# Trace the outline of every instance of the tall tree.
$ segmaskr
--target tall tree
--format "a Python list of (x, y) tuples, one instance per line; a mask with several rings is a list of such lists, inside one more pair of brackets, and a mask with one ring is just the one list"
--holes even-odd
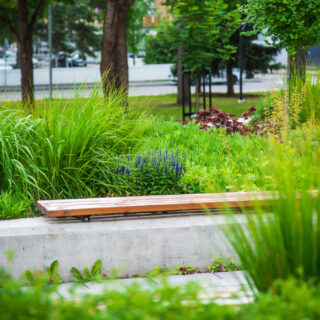
[[(145, 24), (144, 19), (148, 14), (151, 9), (154, 2), (153, 0), (136, 0), (130, 8), (128, 13), (127, 26), (127, 43), (129, 52), (131, 52), (135, 58), (142, 49), (142, 41), (144, 37), (147, 33), (147, 28), (145, 28)], [(135, 59), (134, 62), (135, 64)]]
[[(101, 50), (101, 45), (102, 35), (98, 32), (99, 28), (93, 24), (100, 18), (100, 12), (95, 7), (91, 0), (82, 0), (74, 2), (72, 5), (61, 2), (55, 3), (52, 7), (52, 21), (53, 19), (52, 34), (53, 52), (57, 53), (61, 51), (68, 52), (78, 51), (83, 55), (94, 56), (95, 51)], [(35, 34), (42, 40), (47, 41), (48, 37), (48, 31), (47, 20), (43, 20), (35, 26)]]
[(120, 88), (126, 89), (128, 85), (128, 73), (127, 50), (127, 22), (128, 12), (135, 0), (105, 0), (105, 13), (103, 27), (103, 32), (102, 49), (100, 69), (104, 93), (107, 94), (111, 85)]
[(186, 71), (191, 71), (196, 80), (196, 96), (197, 98), (200, 86), (200, 79), (203, 68), (209, 69), (214, 59), (219, 59), (228, 60), (236, 48), (229, 43), (229, 39), (238, 27), (240, 23), (240, 15), (237, 10), (229, 10), (228, 4), (223, 0), (178, 0), (173, 10), (179, 46), (182, 51), (182, 63)]
[[(274, 64), (273, 61), (274, 56), (279, 52), (279, 49), (269, 45), (265, 45), (256, 43), (255, 40), (257, 40), (257, 35), (252, 35), (243, 38), (243, 66), (246, 73), (246, 78), (253, 78), (255, 73), (259, 72), (266, 73), (271, 69), (279, 67), (279, 65)], [(229, 43), (236, 47), (237, 47), (237, 52), (233, 53), (230, 59), (226, 62), (214, 62), (219, 64), (221, 68), (226, 69), (227, 73), (227, 96), (234, 96), (234, 89), (233, 68), (239, 68), (239, 47), (240, 29), (238, 29), (232, 36)], [(250, 27), (248, 25), (247, 31)]]
[(177, 40), (175, 28), (173, 27), (172, 23), (163, 23), (155, 29), (156, 33), (155, 35), (148, 35), (144, 38), (145, 40), (145, 48), (144, 46), (145, 53), (144, 62), (147, 64), (160, 64), (171, 63), (175, 62), (176, 52), (176, 42)]
[(8, 28), (17, 39), (20, 55), (19, 53), (21, 69), (21, 81), (22, 99), (25, 104), (33, 105), (33, 93), (34, 89), (33, 80), (33, 68), (32, 57), (33, 53), (32, 44), (32, 38), (34, 31), (35, 24), (44, 11), (47, 0), (16, 0), (18, 1), (10, 0), (0, 0), (0, 19), (8, 24)]
[(298, 73), (303, 77), (305, 65), (305, 55), (302, 50), (306, 50), (310, 46), (317, 44), (320, 40), (320, 22), (319, 18), (320, 12), (320, 0), (247, 0), (247, 4), (242, 8), (243, 12), (246, 16), (246, 21), (253, 24), (254, 30), (248, 34), (254, 34), (260, 32), (271, 38), (273, 45), (287, 49), (288, 54), (287, 73), (287, 79), (285, 111), (288, 119), (291, 66), (292, 61), (295, 61)]

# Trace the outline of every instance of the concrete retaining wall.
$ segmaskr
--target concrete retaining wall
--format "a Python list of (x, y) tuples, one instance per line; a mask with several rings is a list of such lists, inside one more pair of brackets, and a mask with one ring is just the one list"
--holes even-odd
[[(13, 265), (13, 274), (17, 276), (27, 269), (38, 269), (43, 270), (56, 259), (60, 261), (60, 274), (65, 281), (70, 280), (71, 276), (69, 270), (74, 266), (78, 268), (91, 267), (97, 259), (102, 259), (102, 270), (103, 274), (109, 274), (113, 268), (123, 267), (122, 274), (140, 274), (152, 270), (156, 265), (160, 266), (165, 265), (171, 268), (177, 265), (187, 264), (199, 267), (201, 271), (205, 271), (210, 263), (210, 259), (220, 257), (234, 257), (220, 228), (227, 223), (223, 215), (218, 215), (213, 218), (204, 215), (202, 216), (193, 216), (133, 219), (127, 220), (112, 220), (85, 222), (78, 221), (64, 222), (40, 218), (0, 221), (0, 265), (7, 265), (5, 252), (9, 249), (15, 251), (15, 257)], [(239, 222), (243, 222), (243, 216), (238, 216)]]
[[(100, 73), (99, 66), (93, 66), (95, 67), (75, 68), (53, 68), (53, 84), (70, 84), (89, 83), (93, 83), (100, 80)], [(162, 80), (167, 81), (172, 79), (170, 77), (171, 71), (170, 71), (172, 64), (157, 64), (153, 65), (133, 66), (129, 67), (129, 81), (160, 81)], [(38, 86), (49, 84), (49, 68), (44, 69), (34, 69), (34, 84)], [(20, 87), (20, 69), (15, 70), (8, 70), (6, 75), (7, 79), (6, 82), (9, 87)], [(5, 71), (0, 69), (0, 87), (4, 87), (5, 83)]]

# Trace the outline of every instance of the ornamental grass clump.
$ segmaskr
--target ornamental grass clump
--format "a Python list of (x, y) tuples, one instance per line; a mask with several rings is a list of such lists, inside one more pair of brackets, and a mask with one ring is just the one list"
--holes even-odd
[(109, 96), (104, 99), (98, 96), (99, 90), (97, 86), (92, 92), (88, 99), (83, 99), (79, 91), (72, 100), (60, 99), (37, 101), (31, 114), (26, 115), (18, 106), (14, 109), (0, 109), (0, 190), (10, 190), (15, 193), (22, 194), (25, 198), (33, 201), (39, 199), (78, 198), (83, 197), (102, 196), (110, 192), (117, 192), (118, 188), (113, 176), (111, 153), (118, 154), (127, 153), (139, 143), (148, 123), (142, 120), (142, 112), (132, 106), (127, 111), (126, 96), (122, 91), (109, 91)]
[[(320, 182), (319, 163), (320, 156), (319, 145), (319, 129), (305, 129), (300, 131), (291, 133), (292, 137), (287, 137), (286, 143), (290, 145), (284, 150), (280, 144), (274, 145), (273, 151), (274, 157), (270, 164), (277, 187), (275, 195), (279, 197), (267, 210), (257, 207), (254, 213), (246, 213), (244, 223), (230, 223), (226, 229), (226, 234), (239, 258), (240, 262), (244, 269), (248, 270), (249, 280), (251, 284), (261, 291), (266, 291), (271, 288), (273, 282), (278, 279), (288, 279), (292, 277), (305, 281), (320, 283), (320, 193), (310, 191), (314, 189), (319, 189)], [(304, 134), (297, 144), (292, 144), (298, 136)], [(304, 153), (304, 158), (297, 161), (299, 153)], [(230, 222), (236, 222), (233, 216)]]
[(289, 100), (287, 109), (287, 113), (285, 105), (286, 103), (285, 90), (283, 87), (271, 92), (270, 96), (266, 99), (264, 103), (258, 106), (258, 111), (254, 120), (259, 122), (263, 121), (263, 125), (268, 129), (267, 131), (274, 134), (278, 134), (282, 131), (288, 129), (294, 129), (307, 122), (316, 123), (320, 120), (320, 71), (319, 67), (307, 67), (305, 74), (301, 75), (298, 71), (292, 70), (290, 82)]

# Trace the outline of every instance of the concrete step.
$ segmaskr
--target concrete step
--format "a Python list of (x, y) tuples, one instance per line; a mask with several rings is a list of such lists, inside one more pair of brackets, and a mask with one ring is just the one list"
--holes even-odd
[[(252, 292), (249, 287), (245, 277), (245, 272), (241, 271), (236, 271), (234, 272), (204, 273), (189, 275), (177, 275), (165, 277), (165, 279), (171, 286), (183, 286), (188, 283), (193, 282), (201, 286), (201, 290), (199, 292), (200, 297), (204, 302), (213, 301), (219, 304), (237, 305), (252, 302), (254, 297)], [(102, 283), (98, 283), (88, 282), (84, 285), (76, 285), (73, 283), (66, 283), (59, 286), (58, 291), (59, 294), (68, 299), (76, 299), (85, 297), (87, 295), (93, 295), (102, 294), (107, 290), (113, 290), (121, 292), (127, 287), (137, 282), (142, 288), (147, 289), (155, 286), (159, 286), (164, 279), (164, 277), (156, 277), (154, 278), (135, 278), (115, 280), (107, 280)]]

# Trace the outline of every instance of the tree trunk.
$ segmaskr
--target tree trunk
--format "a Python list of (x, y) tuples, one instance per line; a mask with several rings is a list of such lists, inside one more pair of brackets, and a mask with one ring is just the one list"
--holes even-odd
[(196, 91), (195, 98), (196, 112), (199, 112), (200, 108), (199, 109), (200, 104), (200, 100), (201, 88), (201, 78), (197, 78), (196, 81)]
[(227, 96), (234, 96), (234, 85), (232, 69), (232, 61), (228, 61), (227, 64)]
[(178, 50), (177, 54), (179, 58), (178, 62), (177, 63), (177, 104), (182, 104), (183, 96), (183, 92), (182, 85), (183, 87), (182, 78), (183, 68), (182, 63), (182, 59), (183, 51), (181, 43), (179, 47), (178, 46)]
[(295, 58), (295, 68), (294, 73), (295, 71), (295, 76), (299, 78), (303, 84), (305, 82), (305, 78), (306, 62), (306, 51), (300, 47), (297, 52)]
[(21, 80), (22, 100), (25, 105), (33, 106), (34, 101), (33, 92), (34, 94), (33, 75), (33, 71), (32, 54), (33, 56), (32, 47), (32, 26), (29, 25), (28, 20), (28, 12), (27, 1), (23, 0), (18, 0), (18, 9), (19, 31), (20, 36), (19, 41), (20, 54), (21, 72)]
[(190, 73), (184, 73), (184, 77), (183, 75), (183, 71), (182, 58), (183, 52), (182, 45), (180, 45), (178, 49), (178, 52), (179, 60), (177, 63), (177, 104), (182, 104), (183, 102), (183, 93), (184, 95), (184, 99), (185, 103), (188, 103), (189, 99), (189, 82), (191, 81), (190, 77)]
[(107, 96), (111, 88), (114, 88), (123, 90), (127, 93), (128, 85), (128, 73), (127, 50), (126, 36), (127, 14), (130, 7), (134, 2), (134, 0), (105, 0), (106, 9), (103, 27), (103, 33), (102, 48), (100, 70), (104, 95)]
[(285, 100), (285, 104), (284, 109), (285, 107), (284, 114), (284, 126), (286, 130), (288, 129), (289, 125), (289, 113), (290, 95), (291, 76), (292, 68), (291, 69), (292, 62), (292, 56), (288, 55), (290, 54), (288, 53), (287, 61), (286, 78), (286, 83)]
[(17, 39), (17, 46), (16, 61), (16, 66), (14, 66), (18, 69), (22, 68), (21, 67), (21, 61), (20, 48), (19, 39)]

